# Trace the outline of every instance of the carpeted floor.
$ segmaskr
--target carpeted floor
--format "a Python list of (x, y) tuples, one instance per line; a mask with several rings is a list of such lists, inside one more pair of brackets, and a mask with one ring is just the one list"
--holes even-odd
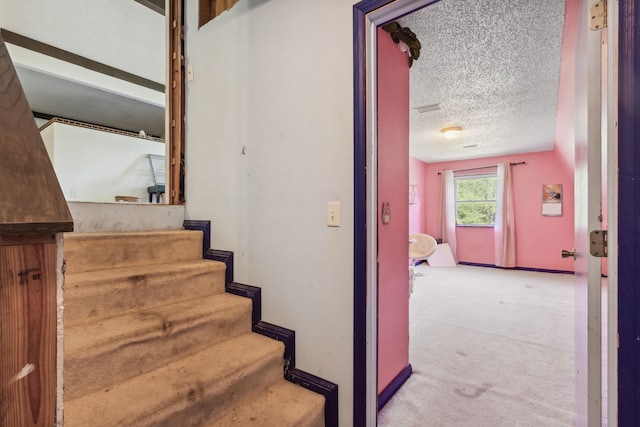
[(378, 415), (378, 425), (392, 427), (433, 426), (479, 427), (488, 426), (573, 426), (574, 411), (573, 407), (574, 305), (573, 276), (567, 275), (458, 266), (449, 268), (439, 268), (422, 265), (417, 268), (424, 276), (416, 278), (410, 302), (410, 361), (415, 372)]

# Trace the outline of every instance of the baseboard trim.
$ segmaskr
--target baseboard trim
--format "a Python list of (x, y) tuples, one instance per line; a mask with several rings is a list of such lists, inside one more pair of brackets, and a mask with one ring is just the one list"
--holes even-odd
[(236, 295), (252, 299), (252, 328), (261, 321), (261, 288), (234, 282), (226, 284), (225, 288), (226, 292)]
[(233, 259), (234, 255), (233, 252), (229, 251), (214, 249), (208, 249), (203, 255), (204, 259), (212, 260), (222, 262), (226, 265), (225, 278), (225, 285), (232, 283), (234, 279), (234, 273), (233, 275), (234, 267)]
[(295, 331), (262, 321), (260, 321), (253, 326), (253, 332), (284, 343), (285, 348), (284, 353), (284, 371), (285, 377), (289, 370), (295, 368)]
[(295, 368), (295, 331), (272, 324), (261, 320), (261, 288), (234, 282), (226, 286), (226, 292), (252, 299), (253, 304), (252, 319), (252, 330), (256, 333), (283, 342), (285, 348), (284, 353), (284, 376), (288, 381), (325, 396), (325, 427), (338, 427), (338, 385), (306, 372)]
[(410, 363), (405, 367), (400, 372), (383, 391), (379, 394), (378, 399), (378, 412), (382, 409), (412, 374), (412, 367)]
[(203, 232), (203, 258), (205, 259), (219, 261), (225, 263), (226, 267), (225, 278), (225, 284), (227, 285), (233, 282), (234, 278), (234, 266), (233, 259), (234, 255), (232, 251), (223, 250), (210, 248), (210, 221), (206, 220), (185, 220), (183, 223), (183, 227), (188, 230), (195, 230)]
[(325, 400), (325, 427), (338, 427), (338, 385), (306, 372), (295, 368), (295, 331), (261, 321), (261, 288), (254, 286), (233, 282), (233, 252), (214, 249), (210, 249), (210, 221), (185, 220), (183, 225), (185, 229), (203, 231), (203, 258), (223, 262), (227, 265), (225, 291), (232, 294), (252, 299), (252, 331), (261, 335), (283, 342), (285, 348), (284, 353), (284, 378), (293, 383), (324, 396)]
[(288, 381), (325, 396), (325, 427), (338, 427), (338, 385), (330, 382), (301, 370), (295, 369), (289, 369), (285, 377)]
[[(253, 325), (253, 332), (284, 343), (284, 379), (319, 394), (323, 395), (325, 400), (324, 409), (324, 418), (326, 427), (338, 427), (338, 385), (314, 375), (296, 368), (296, 332), (271, 323), (264, 322), (258, 319)], [(253, 299), (254, 315), (255, 320), (256, 307), (260, 305), (260, 288), (239, 283), (233, 283), (226, 289), (233, 294), (247, 297)], [(261, 312), (260, 307), (256, 311)]]
[(204, 220), (184, 220), (183, 227), (188, 230), (195, 230), (203, 232), (203, 255), (210, 249), (210, 221)]
[(325, 427), (338, 427), (338, 385), (306, 372), (295, 368), (295, 331), (280, 327), (266, 322), (260, 321), (252, 328), (254, 332), (282, 342), (283, 342), (285, 347), (284, 356), (284, 375), (285, 379), (304, 388), (323, 395), (325, 398)]
[(521, 267), (517, 267), (509, 268), (501, 267), (491, 264), (477, 263), (469, 262), (465, 262), (459, 261), (458, 264), (462, 265), (484, 267), (489, 268), (504, 269), (513, 270), (528, 271), (549, 273), (558, 274), (569, 274), (573, 275), (574, 273), (573, 271), (563, 270), (545, 269), (543, 268)]

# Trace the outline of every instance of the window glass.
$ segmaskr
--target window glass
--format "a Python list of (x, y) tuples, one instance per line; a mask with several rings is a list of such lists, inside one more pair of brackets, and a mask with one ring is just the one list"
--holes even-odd
[(459, 176), (455, 177), (456, 191), (456, 224), (460, 226), (494, 226), (496, 207), (496, 198), (497, 178), (495, 173), (493, 174), (469, 175)]

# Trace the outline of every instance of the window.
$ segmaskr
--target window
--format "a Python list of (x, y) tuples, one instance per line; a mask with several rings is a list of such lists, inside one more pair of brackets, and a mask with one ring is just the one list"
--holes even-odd
[(494, 226), (496, 207), (496, 199), (497, 177), (495, 173), (490, 174), (455, 176), (456, 210), (456, 226)]

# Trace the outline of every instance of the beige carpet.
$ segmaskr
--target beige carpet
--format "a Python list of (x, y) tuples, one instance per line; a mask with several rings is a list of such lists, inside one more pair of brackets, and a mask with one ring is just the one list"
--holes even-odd
[(283, 373), (283, 343), (251, 331), (252, 300), (225, 292), (225, 267), (223, 263), (202, 259), (203, 235), (200, 231), (168, 230), (159, 231), (111, 233), (66, 233), (64, 239), (66, 266), (64, 301), (64, 423), (65, 427), (160, 426), (242, 426), (315, 427), (324, 426), (324, 397), (285, 380)]
[(379, 413), (378, 422), (380, 426), (454, 426), (458, 427), (505, 426), (573, 426), (574, 295), (572, 275), (526, 272), (463, 266), (439, 268), (422, 265), (417, 268), (424, 276), (416, 278), (410, 302), (410, 361), (415, 373)]

